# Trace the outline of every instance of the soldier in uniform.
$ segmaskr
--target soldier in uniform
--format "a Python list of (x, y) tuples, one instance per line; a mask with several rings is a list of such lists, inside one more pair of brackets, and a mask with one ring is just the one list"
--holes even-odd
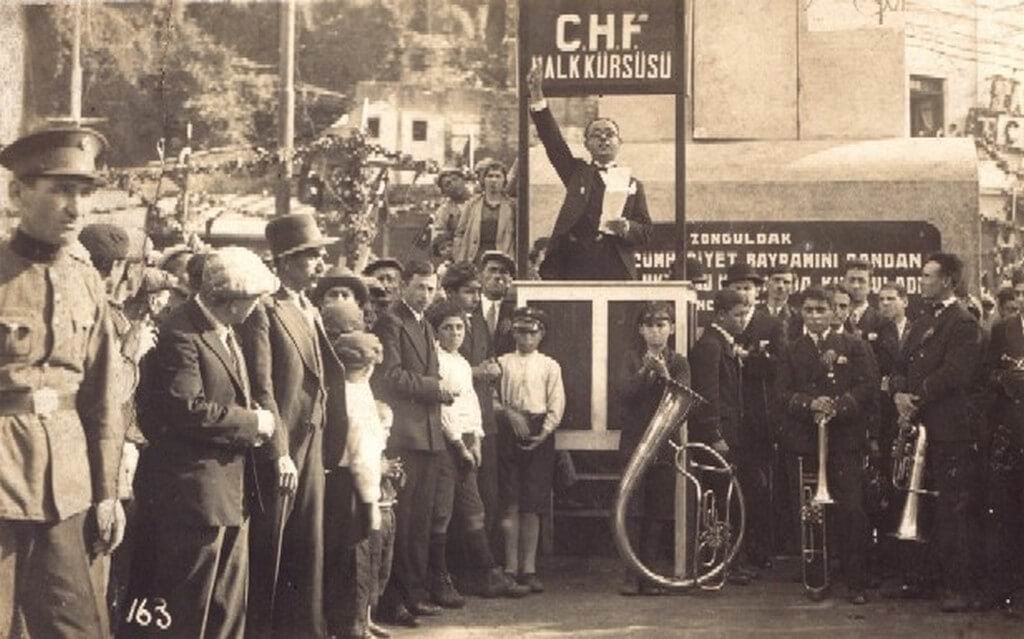
[(90, 129), (49, 129), (20, 138), (0, 151), (0, 164), (11, 171), (10, 200), (20, 215), (20, 224), (9, 240), (0, 243), (0, 581), (0, 635), (8, 636), (20, 615), (32, 637), (106, 637), (109, 632), (104, 600), (90, 585), (90, 554), (109, 553), (121, 542), (125, 518), (117, 494), (117, 475), (124, 433), (119, 411), (120, 390), (112, 382), (117, 364), (117, 340), (111, 322), (102, 280), (85, 257), (69, 249), (78, 235), (97, 180), (96, 159), (106, 146), (105, 138)]

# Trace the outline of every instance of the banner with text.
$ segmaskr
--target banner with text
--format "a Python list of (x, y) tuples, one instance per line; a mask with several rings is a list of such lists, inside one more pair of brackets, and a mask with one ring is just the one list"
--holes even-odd
[[(823, 285), (842, 278), (845, 263), (853, 258), (865, 259), (873, 265), (872, 292), (876, 292), (885, 280), (895, 280), (904, 285), (911, 296), (919, 294), (919, 274), (926, 256), (941, 249), (941, 234), (932, 224), (921, 222), (768, 222), (693, 222), (686, 225), (686, 247), (688, 256), (698, 260), (709, 277), (709, 283), (700, 288), (701, 310), (710, 310), (709, 301), (712, 292), (719, 289), (729, 266), (737, 262), (747, 262), (763, 273), (776, 265), (789, 265), (795, 273), (797, 291), (812, 285)], [(655, 224), (651, 244), (636, 255), (639, 277), (644, 280), (654, 281), (666, 278), (675, 256), (671, 245), (673, 224)]]
[(592, 94), (675, 94), (683, 92), (683, 3), (678, 0), (521, 0), (521, 18), (527, 21), (526, 42), (521, 43), (524, 62), (530, 66), (539, 66), (544, 70), (545, 93), (552, 96)]

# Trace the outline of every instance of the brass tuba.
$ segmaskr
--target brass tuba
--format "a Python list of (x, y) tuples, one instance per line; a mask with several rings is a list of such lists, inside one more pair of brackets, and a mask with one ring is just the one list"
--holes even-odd
[[(718, 589), (724, 584), (725, 572), (739, 548), (744, 534), (745, 516), (743, 497), (735, 472), (721, 454), (705, 444), (697, 443), (672, 444), (676, 451), (675, 464), (677, 470), (694, 489), (697, 497), (695, 536), (689, 562), (693, 569), (693, 575), (674, 578), (658, 574), (642, 564), (631, 546), (626, 529), (627, 506), (640, 481), (661, 448), (669, 439), (673, 431), (681, 425), (694, 405), (706, 401), (690, 388), (668, 379), (662, 399), (641, 440), (625, 469), (618, 488), (613, 516), (613, 537), (622, 559), (635, 571), (650, 582), (669, 589), (687, 589), (695, 587)], [(700, 480), (703, 473), (727, 485), (725, 500), (719, 500), (713, 487), (706, 488)], [(689, 455), (693, 450), (711, 459), (709, 463), (695, 463)], [(733, 507), (739, 521), (732, 523)]]
[(901, 419), (898, 433), (893, 445), (893, 483), (894, 487), (907, 493), (907, 498), (903, 508), (897, 530), (891, 535), (900, 540), (920, 542), (924, 540), (919, 531), (918, 522), (921, 495), (937, 495), (937, 492), (922, 489), (927, 448), (927, 431), (923, 424), (914, 424), (907, 420)]

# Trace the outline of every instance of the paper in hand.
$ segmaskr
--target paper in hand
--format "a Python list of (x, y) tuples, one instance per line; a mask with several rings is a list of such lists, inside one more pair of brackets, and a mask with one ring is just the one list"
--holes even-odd
[(636, 190), (631, 177), (631, 169), (627, 167), (616, 166), (610, 168), (601, 176), (605, 184), (605, 191), (602, 206), (602, 214), (598, 231), (609, 234), (613, 234), (609, 227), (609, 222), (622, 218), (626, 198)]

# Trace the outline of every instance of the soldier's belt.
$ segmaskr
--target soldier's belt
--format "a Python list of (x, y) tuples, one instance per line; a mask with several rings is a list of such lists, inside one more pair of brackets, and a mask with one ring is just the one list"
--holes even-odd
[(61, 410), (74, 410), (76, 406), (76, 393), (59, 392), (50, 388), (45, 388), (36, 390), (0, 390), (0, 416), (13, 416), (30, 414), (45, 415)]

